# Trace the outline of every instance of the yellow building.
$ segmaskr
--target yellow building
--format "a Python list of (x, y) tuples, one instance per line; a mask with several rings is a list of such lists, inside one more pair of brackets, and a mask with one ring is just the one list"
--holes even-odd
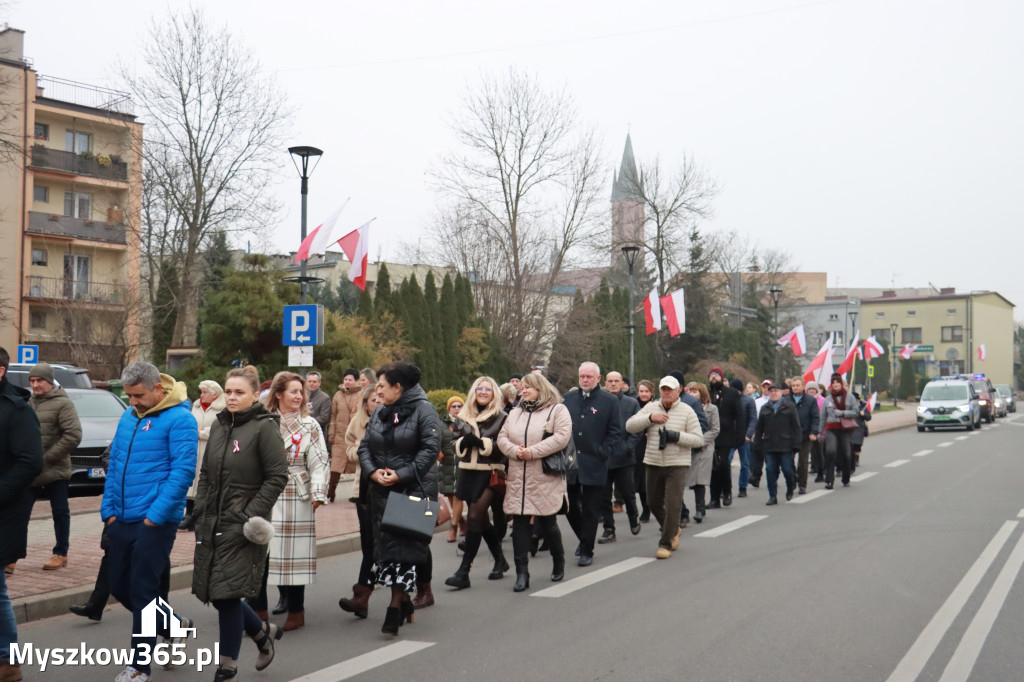
[(140, 246), (138, 236), (141, 201), (141, 123), (136, 122), (127, 94), (39, 75), (23, 56), (23, 31), (8, 28), (0, 32), (0, 134), (5, 152), (0, 159), (0, 310), (0, 344), (13, 355), (18, 344), (38, 345), (41, 361), (72, 363), (90, 368), (95, 379), (116, 376), (124, 364), (135, 359), (139, 341)]
[[(907, 344), (919, 346), (912, 356), (917, 374), (929, 377), (961, 373), (984, 373), (995, 383), (1013, 384), (1013, 303), (996, 292), (986, 291), (957, 294), (952, 288), (941, 290), (938, 295), (906, 297), (887, 291), (881, 297), (861, 299), (861, 328), (888, 344), (895, 327), (895, 343), (897, 351)], [(979, 349), (983, 345), (986, 359), (980, 360)]]

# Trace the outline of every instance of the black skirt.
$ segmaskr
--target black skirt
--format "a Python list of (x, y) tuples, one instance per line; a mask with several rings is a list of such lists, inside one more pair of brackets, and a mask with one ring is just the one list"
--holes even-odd
[(487, 470), (459, 469), (456, 496), (460, 500), (470, 503), (474, 502), (479, 499), (490, 486), (492, 471)]

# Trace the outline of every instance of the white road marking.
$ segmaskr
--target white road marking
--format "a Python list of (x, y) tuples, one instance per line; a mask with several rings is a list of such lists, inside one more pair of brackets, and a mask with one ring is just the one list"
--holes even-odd
[(889, 468), (896, 468), (910, 462), (910, 460), (906, 459), (898, 459), (883, 466)]
[(923, 457), (935, 451), (928, 449), (917, 452), (911, 455), (913, 457)]
[(956, 438), (953, 440), (960, 441), (967, 440), (968, 438), (968, 436), (964, 435)]
[(391, 644), (295, 679), (291, 682), (331, 682), (349, 679), (385, 664), (434, 645), (434, 642), (421, 642), (409, 640), (405, 640)]
[(1023, 509), (1018, 513), (1017, 517), (1020, 518), (1024, 518), (1024, 509)]
[(1015, 521), (1006, 521), (924, 629), (890, 676), (887, 682), (914, 682), (917, 678), (938, 646), (956, 617), (961, 611), (1007, 541), (1019, 522)]
[(947, 447), (952, 445), (954, 443), (951, 441), (946, 441), (948, 442), (944, 442), (937, 444), (937, 447)]
[(591, 572), (583, 576), (559, 583), (551, 587), (532, 593), (531, 597), (545, 597), (556, 598), (564, 596), (576, 591), (652, 562), (656, 560), (655, 558), (634, 557)]
[(704, 532), (695, 535), (694, 537), (701, 538), (715, 538), (728, 533), (742, 528), (769, 517), (766, 515), (749, 515), (734, 521)]
[(807, 494), (794, 497), (795, 498), (788, 503), (792, 504), (801, 504), (818, 499), (830, 493), (834, 492), (834, 490), (820, 489)]
[(940, 679), (940, 682), (960, 682), (968, 679), (983, 646), (1018, 574), (1024, 564), (1024, 535), (1018, 541), (1004, 566), (999, 573), (983, 603), (971, 622)]
[(860, 482), (872, 477), (878, 474), (878, 472), (864, 472), (864, 473), (851, 477), (851, 482)]

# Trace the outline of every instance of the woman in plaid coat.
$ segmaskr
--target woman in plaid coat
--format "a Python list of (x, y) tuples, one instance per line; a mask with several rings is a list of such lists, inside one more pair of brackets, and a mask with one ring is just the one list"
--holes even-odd
[[(265, 584), (278, 584), (281, 598), (274, 613), (289, 612), (283, 630), (294, 630), (304, 625), (304, 587), (316, 580), (316, 538), (314, 513), (327, 499), (329, 464), (325, 439), (320, 426), (309, 414), (304, 380), (300, 375), (289, 372), (278, 372), (264, 401), (271, 413), (280, 414), (280, 428), (288, 462), (288, 483), (273, 508), (272, 519), (275, 533), (269, 547), (269, 562)], [(266, 608), (264, 588), (262, 607)]]

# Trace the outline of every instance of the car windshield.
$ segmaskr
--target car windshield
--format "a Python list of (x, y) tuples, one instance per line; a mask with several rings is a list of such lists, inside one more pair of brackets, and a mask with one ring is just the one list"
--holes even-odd
[(124, 403), (111, 393), (101, 390), (85, 392), (72, 392), (68, 395), (73, 401), (79, 418), (98, 418), (105, 417), (120, 418), (125, 409)]
[(978, 380), (974, 381), (971, 381), (972, 386), (974, 387), (975, 391), (979, 393), (988, 392), (989, 390), (987, 382)]
[(935, 384), (927, 384), (921, 397), (921, 401), (928, 400), (936, 401), (947, 400), (956, 400), (965, 399), (969, 396), (965, 385)]
[(1012, 395), (1012, 391), (1008, 385), (999, 385), (995, 387), (997, 391), (1001, 396), (1008, 396)]

